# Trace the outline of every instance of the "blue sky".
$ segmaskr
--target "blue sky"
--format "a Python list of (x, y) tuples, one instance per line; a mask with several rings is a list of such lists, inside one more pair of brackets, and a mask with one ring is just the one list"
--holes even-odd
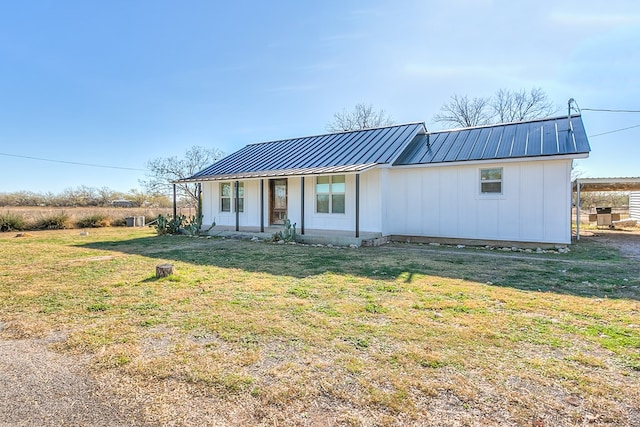
[[(397, 1), (234, 1), (46, 1), (0, 2), (0, 153), (0, 192), (18, 191), (55, 192), (82, 185), (125, 191), (138, 187), (144, 171), (92, 167), (13, 157), (6, 154), (144, 170), (147, 161), (157, 157), (180, 156), (192, 145), (216, 147), (229, 154), (248, 143), (323, 133), (334, 112), (365, 102), (387, 111), (397, 123), (423, 121), (431, 131), (441, 128), (432, 118), (451, 95), (489, 96), (501, 87), (515, 90), (542, 87), (564, 115), (568, 98), (575, 98), (581, 108), (640, 110), (640, 1), (493, 1), (489, 0)], [(592, 157), (577, 164), (583, 177), (640, 176), (640, 126), (633, 129), (590, 138)], [(640, 113), (582, 112), (589, 136), (640, 124)]]

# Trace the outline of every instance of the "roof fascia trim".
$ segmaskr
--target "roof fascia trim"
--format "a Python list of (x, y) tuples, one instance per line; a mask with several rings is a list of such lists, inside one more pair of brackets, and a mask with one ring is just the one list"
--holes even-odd
[(557, 160), (576, 159), (581, 159), (588, 158), (588, 153), (582, 154), (558, 155), (507, 158), (484, 159), (480, 160), (470, 160), (450, 162), (427, 163), (406, 165), (392, 165), (391, 169), (407, 169), (425, 167), (437, 167), (458, 166), (482, 164), (511, 163), (524, 162)]
[(369, 171), (373, 169), (380, 168), (384, 166), (389, 166), (386, 164), (374, 164), (363, 168), (363, 169), (352, 171), (333, 171), (329, 172), (325, 171), (320, 171), (316, 173), (311, 172), (305, 173), (280, 174), (276, 171), (273, 171), (254, 176), (240, 177), (235, 177), (227, 175), (221, 176), (214, 176), (194, 178), (189, 178), (172, 182), (173, 184), (192, 183), (215, 181), (244, 181), (264, 179), (270, 179), (304, 177), (326, 175), (354, 175)]

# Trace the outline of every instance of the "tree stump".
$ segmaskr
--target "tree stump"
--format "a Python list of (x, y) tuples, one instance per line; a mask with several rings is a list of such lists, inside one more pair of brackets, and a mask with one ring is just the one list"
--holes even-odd
[(156, 266), (156, 278), (159, 278), (168, 276), (174, 273), (174, 266), (171, 264), (161, 264)]

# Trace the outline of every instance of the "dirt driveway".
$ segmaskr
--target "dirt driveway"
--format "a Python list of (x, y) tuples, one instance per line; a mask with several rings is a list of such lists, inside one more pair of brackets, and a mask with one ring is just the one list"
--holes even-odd
[(55, 337), (47, 339), (0, 340), (0, 426), (137, 426), (142, 425), (135, 410), (124, 410), (114, 398), (108, 395), (103, 395), (101, 388), (91, 377), (86, 366), (86, 359), (56, 353), (48, 349)]
[(625, 230), (604, 230), (585, 231), (581, 231), (581, 239), (588, 240), (594, 239), (607, 245), (618, 249), (623, 257), (640, 260), (640, 230), (636, 229), (631, 231)]

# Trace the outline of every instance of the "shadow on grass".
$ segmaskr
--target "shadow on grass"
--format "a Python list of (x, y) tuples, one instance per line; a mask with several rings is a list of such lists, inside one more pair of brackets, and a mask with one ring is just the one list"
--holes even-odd
[(515, 254), (476, 249), (437, 248), (414, 245), (398, 245), (386, 247), (352, 249), (295, 245), (283, 245), (227, 239), (201, 239), (178, 236), (152, 236), (127, 240), (86, 243), (79, 246), (199, 265), (300, 278), (318, 275), (329, 272), (388, 281), (400, 280), (408, 285), (416, 275), (458, 279), (529, 291), (547, 292), (588, 297), (640, 299), (640, 267), (637, 261), (621, 258), (616, 250), (591, 242), (573, 246), (570, 254), (545, 255), (522, 253)]

